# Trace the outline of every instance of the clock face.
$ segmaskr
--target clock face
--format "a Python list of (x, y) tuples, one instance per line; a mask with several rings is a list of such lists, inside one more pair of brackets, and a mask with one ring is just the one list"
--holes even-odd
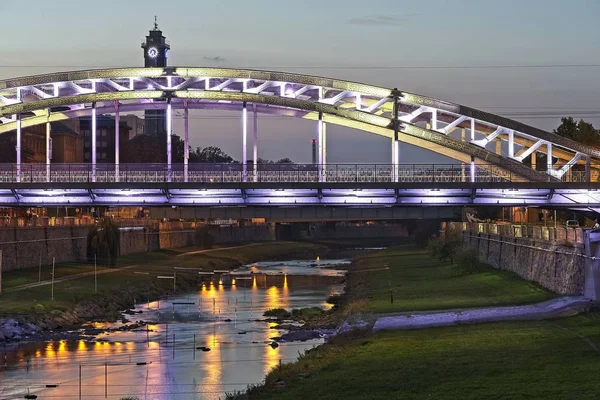
[(148, 56), (152, 58), (156, 58), (158, 56), (158, 52), (157, 48), (153, 47), (152, 47), (148, 49)]

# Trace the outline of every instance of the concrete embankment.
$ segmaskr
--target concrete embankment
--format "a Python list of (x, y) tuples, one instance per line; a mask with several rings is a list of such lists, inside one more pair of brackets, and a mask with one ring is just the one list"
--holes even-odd
[(570, 316), (589, 310), (592, 304), (590, 300), (580, 296), (555, 298), (554, 299), (531, 305), (481, 308), (458, 310), (411, 313), (405, 313), (397, 315), (382, 316), (377, 319), (372, 328), (374, 332), (385, 330), (399, 330), (418, 329), (466, 324), (471, 324), (512, 320), (526, 320), (547, 319)]

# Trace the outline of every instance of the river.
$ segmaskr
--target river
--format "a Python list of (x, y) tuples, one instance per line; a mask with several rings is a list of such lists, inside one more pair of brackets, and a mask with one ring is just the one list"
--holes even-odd
[(6, 357), (6, 366), (0, 359), (0, 399), (23, 399), (26, 394), (37, 395), (39, 399), (113, 399), (132, 398), (156, 400), (220, 399), (227, 392), (246, 389), (247, 385), (261, 382), (269, 371), (280, 363), (292, 362), (303, 352), (322, 343), (324, 339), (274, 344), (272, 339), (286, 332), (272, 328), (275, 324), (264, 320), (263, 311), (274, 308), (292, 309), (317, 306), (327, 308), (326, 297), (343, 291), (343, 284), (323, 283), (323, 276), (340, 276), (345, 272), (329, 268), (349, 262), (349, 260), (324, 260), (318, 261), (292, 260), (273, 262), (255, 263), (235, 270), (235, 282), (206, 284), (201, 286), (198, 291), (135, 306), (136, 314), (126, 316), (133, 323), (146, 320), (150, 325), (131, 331), (113, 331), (123, 323), (95, 323), (96, 327), (111, 330), (76, 341), (39, 342), (8, 346), (0, 351)]

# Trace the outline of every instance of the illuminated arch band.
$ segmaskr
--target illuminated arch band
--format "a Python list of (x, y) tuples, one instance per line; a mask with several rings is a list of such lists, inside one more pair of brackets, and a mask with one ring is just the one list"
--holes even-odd
[[(245, 144), (247, 139), (247, 108), (250, 103), (253, 111), (316, 120), (317, 124), (315, 138), (318, 142), (318, 164), (326, 166), (325, 123), (331, 123), (371, 132), (391, 139), (393, 167), (390, 178), (398, 182), (400, 157), (397, 142), (404, 142), (431, 150), (465, 163), (491, 169), (498, 175), (508, 173), (525, 181), (560, 180), (575, 164), (586, 164), (586, 179), (598, 172), (589, 166), (600, 161), (600, 151), (581, 144), (509, 119), (448, 102), (391, 89), (335, 79), (279, 72), (238, 69), (170, 67), (110, 69), (66, 72), (18, 78), (0, 81), (0, 133), (17, 130), (17, 180), (20, 180), (20, 137), (22, 128), (88, 115), (95, 121), (96, 113), (115, 113), (118, 125), (118, 112), (160, 108), (166, 108), (169, 116), (174, 109), (185, 109), (185, 178), (187, 182), (188, 109), (216, 109), (243, 110), (242, 138)], [(523, 160), (537, 151), (548, 155), (544, 173), (523, 164)], [(171, 179), (171, 117), (167, 119), (167, 150), (169, 174)], [(243, 146), (244, 181), (248, 177), (246, 147)], [(95, 178), (95, 145), (91, 155)], [(319, 179), (327, 179), (325, 169), (319, 171)], [(499, 143), (494, 153), (488, 149), (493, 142)], [(95, 144), (95, 124), (92, 123), (93, 139)], [(253, 152), (256, 156), (256, 127)], [(49, 112), (58, 107), (63, 107), (61, 112)], [(50, 133), (47, 128), (47, 154)], [(117, 181), (119, 175), (117, 155), (116, 176)], [(50, 161), (47, 156), (48, 180)]]

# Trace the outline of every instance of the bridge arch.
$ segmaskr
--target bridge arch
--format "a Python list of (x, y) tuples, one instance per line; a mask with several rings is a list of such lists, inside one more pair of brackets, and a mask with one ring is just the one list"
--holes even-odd
[[(87, 115), (158, 108), (207, 109), (245, 109), (248, 104), (257, 105), (257, 111), (308, 119), (354, 128), (390, 138), (394, 163), (398, 164), (398, 156), (394, 149), (398, 141), (426, 148), (465, 163), (478, 163), (483, 168), (493, 168), (495, 173), (508, 173), (528, 181), (560, 180), (575, 164), (585, 164), (588, 178), (593, 171), (591, 164), (600, 160), (600, 151), (590, 147), (514, 121), (467, 107), (397, 90), (341, 80), (282, 72), (216, 68), (169, 67), (165, 68), (129, 68), (63, 72), (0, 81), (0, 133), (17, 130), (17, 148), (21, 128)], [(535, 171), (521, 162), (535, 152), (546, 153), (548, 161), (544, 172)], [(504, 143), (495, 154), (486, 147), (492, 140)], [(456, 130), (462, 130), (461, 138), (450, 136)], [(64, 107), (64, 111), (50, 112), (58, 107)]]

